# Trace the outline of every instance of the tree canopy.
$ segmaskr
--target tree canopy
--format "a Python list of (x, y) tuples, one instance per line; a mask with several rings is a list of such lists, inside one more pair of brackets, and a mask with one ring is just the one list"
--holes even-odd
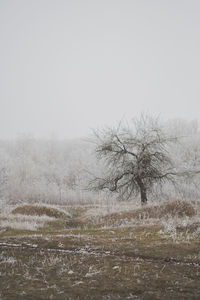
[(177, 141), (177, 138), (168, 136), (159, 124), (158, 120), (147, 116), (141, 116), (140, 119), (134, 119), (132, 128), (127, 124), (120, 124), (114, 128), (105, 128), (102, 130), (96, 130), (94, 133), (95, 137), (96, 149), (95, 149), (97, 157), (105, 163), (105, 171), (103, 176), (94, 178), (89, 185), (93, 188), (91, 189), (100, 190), (107, 189), (112, 192), (118, 192), (121, 198), (127, 199), (134, 195), (140, 194), (142, 204), (147, 204), (147, 195), (152, 189), (155, 183), (163, 184), (166, 181), (173, 181), (174, 177), (177, 173), (169, 152), (169, 144)]

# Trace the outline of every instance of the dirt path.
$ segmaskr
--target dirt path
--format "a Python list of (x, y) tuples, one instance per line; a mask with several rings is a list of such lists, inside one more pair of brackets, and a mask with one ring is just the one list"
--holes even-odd
[(145, 262), (167, 264), (172, 264), (176, 265), (189, 266), (193, 267), (200, 268), (200, 262), (181, 261), (171, 257), (164, 258), (162, 259), (154, 257), (150, 257), (133, 253), (121, 253), (113, 251), (105, 251), (101, 249), (94, 249), (86, 247), (84, 248), (79, 248), (71, 250), (72, 249), (51, 248), (47, 248), (41, 247), (35, 244), (19, 244), (0, 242), (0, 248), (16, 248), (22, 250), (34, 250), (46, 252), (62, 253), (84, 255), (103, 256), (101, 257), (107, 256), (111, 256), (129, 258), (136, 259)]

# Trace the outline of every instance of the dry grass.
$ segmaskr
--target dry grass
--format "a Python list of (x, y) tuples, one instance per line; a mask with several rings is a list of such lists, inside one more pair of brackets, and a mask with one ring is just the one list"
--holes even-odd
[(36, 216), (16, 215), (10, 214), (6, 216), (2, 214), (0, 216), (0, 229), (3, 228), (9, 228), (23, 230), (36, 230), (43, 227), (50, 222), (55, 221), (56, 219), (52, 217), (44, 216), (39, 216), (41, 217)]
[(23, 206), (19, 206), (15, 208), (12, 212), (14, 214), (19, 214), (31, 216), (45, 216), (57, 218), (65, 218), (68, 216), (65, 212), (55, 208), (51, 207), (43, 206), (25, 205)]
[(196, 215), (196, 211), (194, 207), (191, 203), (184, 201), (174, 201), (172, 202), (167, 203), (160, 205), (148, 206), (140, 208), (141, 209), (136, 209), (129, 211), (113, 213), (105, 216), (101, 218), (101, 221), (105, 221), (111, 223), (122, 220), (140, 219), (147, 219), (152, 218), (157, 219), (173, 217), (179, 217), (177, 218), (186, 217), (192, 217)]
[[(97, 206), (84, 206), (62, 207), (22, 205), (17, 207), (4, 208), (1, 213), (0, 220), (7, 223), (7, 228), (0, 225), (0, 299), (17, 299), (26, 300), (45, 299), (70, 300), (127, 299), (166, 299), (200, 299), (199, 274), (200, 267), (199, 256), (199, 236), (200, 232), (199, 211), (198, 205), (184, 201), (175, 201), (159, 205), (151, 205), (141, 208), (127, 204), (127, 206), (121, 205), (121, 211), (114, 212), (113, 206), (105, 216), (105, 207)], [(49, 211), (54, 213), (53, 217), (46, 216)], [(37, 215), (27, 215), (31, 211)], [(68, 211), (72, 216), (67, 218)], [(123, 226), (117, 226), (118, 221)], [(126, 227), (128, 218), (130, 222)], [(31, 226), (27, 225), (32, 221)], [(33, 232), (33, 222), (35, 227)]]
[(55, 224), (60, 223), (62, 224), (67, 222), (71, 222), (72, 216), (66, 211), (60, 207), (59, 208), (45, 205), (31, 205), (25, 204), (17, 207), (8, 206), (1, 209), (0, 214), (0, 229), (3, 228), (3, 229), (8, 228), (16, 230), (29, 230), (33, 231), (38, 230), (51, 223), (54, 222)]

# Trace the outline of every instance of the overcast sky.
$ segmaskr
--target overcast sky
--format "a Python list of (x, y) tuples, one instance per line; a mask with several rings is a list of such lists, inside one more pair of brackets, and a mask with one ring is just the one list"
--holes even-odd
[(194, 119), (200, 119), (200, 0), (195, 0), (55, 0), (0, 0), (0, 138), (12, 138), (25, 133), (31, 133), (36, 137), (48, 137), (54, 134), (61, 138), (70, 138), (88, 135), (92, 129), (106, 124), (110, 125), (123, 118), (129, 119), (143, 112), (155, 115), (165, 119), (177, 118)]

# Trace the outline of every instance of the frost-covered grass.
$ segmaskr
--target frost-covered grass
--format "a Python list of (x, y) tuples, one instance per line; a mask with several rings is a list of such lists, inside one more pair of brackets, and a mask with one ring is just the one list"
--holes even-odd
[(39, 216), (41, 217), (35, 216), (29, 216), (19, 215), (15, 215), (9, 214), (11, 215), (3, 216), (1, 214), (0, 224), (0, 228), (8, 228), (26, 230), (37, 230), (38, 228), (42, 228), (45, 224), (51, 221), (55, 220), (55, 218), (46, 216)]
[(59, 224), (59, 219), (63, 219), (69, 227), (78, 226), (83, 227), (92, 226), (104, 228), (110, 228), (118, 226), (123, 227), (123, 226), (156, 225), (161, 225), (166, 232), (171, 232), (181, 228), (185, 230), (191, 231), (192, 227), (194, 232), (198, 232), (199, 228), (200, 212), (200, 202), (190, 202), (178, 200), (159, 204), (152, 203), (142, 208), (139, 203), (123, 202), (116, 202), (112, 201), (97, 205), (72, 205), (64, 206), (40, 204), (35, 205), (25, 204), (1, 207), (0, 212), (0, 228), (4, 228), (9, 227), (15, 229), (32, 230), (36, 230), (43, 227), (49, 223)]
[[(65, 213), (53, 218), (45, 215), (35, 216), (25, 215), (29, 210), (25, 209), (22, 214), (12, 214), (17, 206), (9, 206), (1, 209), (0, 242), (0, 299), (56, 299), (60, 300), (73, 299), (89, 300), (106, 299), (199, 299), (200, 295), (199, 279), (200, 269), (199, 243), (200, 235), (200, 211), (198, 203), (183, 202), (182, 206), (176, 201), (160, 205), (153, 203), (141, 208), (133, 203), (109, 203), (102, 205), (70, 205), (63, 207), (47, 205), (47, 209), (54, 209)], [(50, 212), (43, 208), (44, 204), (40, 204), (42, 211)]]
[(66, 210), (61, 207), (50, 205), (39, 204), (35, 205), (25, 204), (20, 205), (10, 206), (1, 207), (0, 214), (0, 228), (8, 228), (26, 230), (36, 230), (43, 227), (50, 222), (56, 221), (56, 219), (61, 218), (71, 218), (71, 216)]

